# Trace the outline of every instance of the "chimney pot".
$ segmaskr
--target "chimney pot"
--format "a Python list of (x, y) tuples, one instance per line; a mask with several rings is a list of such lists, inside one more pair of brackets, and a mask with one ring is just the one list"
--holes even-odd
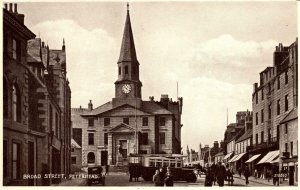
[(4, 5), (4, 6), (7, 11), (8, 6), (6, 2)]
[(13, 4), (11, 3), (9, 3), (9, 11), (12, 12), (13, 10), (12, 11), (13, 7)]
[(46, 47), (45, 46), (45, 43), (43, 41), (42, 43), (42, 48)]
[(14, 6), (14, 13), (17, 14), (18, 14), (17, 7), (17, 3), (15, 3)]

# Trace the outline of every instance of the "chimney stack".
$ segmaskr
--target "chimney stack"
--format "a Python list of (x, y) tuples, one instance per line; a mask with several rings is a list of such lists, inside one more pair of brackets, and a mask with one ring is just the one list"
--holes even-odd
[(154, 96), (149, 96), (149, 100), (152, 101), (154, 101)]
[(9, 3), (9, 12), (13, 12), (12, 8), (13, 10), (13, 4), (11, 3)]
[(17, 14), (18, 14), (17, 7), (17, 3), (15, 3), (14, 6), (14, 13)]
[(89, 111), (93, 110), (93, 105), (91, 99), (88, 105), (88, 109)]
[(43, 41), (42, 43), (42, 48), (46, 47), (45, 46), (45, 43)]
[(62, 51), (65, 52), (65, 41), (63, 37), (63, 42)]

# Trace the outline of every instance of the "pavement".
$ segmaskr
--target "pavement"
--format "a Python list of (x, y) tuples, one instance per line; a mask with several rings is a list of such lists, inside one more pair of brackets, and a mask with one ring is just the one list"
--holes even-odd
[[(248, 178), (249, 182), (252, 182), (268, 186), (274, 186), (273, 183), (273, 179), (270, 179), (269, 181), (266, 179), (256, 178), (252, 176), (251, 176)], [(239, 177), (241, 176), (238, 175), (236, 174), (235, 173), (233, 177), (237, 179), (240, 179), (245, 180), (244, 176)], [(288, 181), (286, 180), (282, 182), (278, 185), (281, 186), (288, 186)]]

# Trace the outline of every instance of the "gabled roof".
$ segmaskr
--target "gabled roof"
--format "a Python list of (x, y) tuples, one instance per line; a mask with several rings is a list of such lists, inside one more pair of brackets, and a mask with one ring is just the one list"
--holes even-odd
[(130, 19), (129, 10), (127, 10), (127, 14), (126, 19), (123, 36), (121, 48), (120, 55), (118, 62), (124, 62), (137, 61), (136, 54), (135, 46), (133, 36)]
[(248, 131), (244, 133), (241, 137), (236, 140), (236, 143), (240, 142), (249, 138), (250, 138), (253, 132), (253, 130), (252, 129), (248, 129), (250, 130), (246, 130)]
[(37, 38), (29, 40), (27, 42), (27, 62), (42, 62), (41, 53), (41, 40), (40, 38)]
[(285, 123), (298, 118), (298, 111), (297, 107), (296, 107), (292, 109), (280, 123), (281, 124)]
[(135, 131), (134, 128), (133, 128), (128, 125), (124, 123), (122, 123), (109, 130), (109, 132), (133, 132)]

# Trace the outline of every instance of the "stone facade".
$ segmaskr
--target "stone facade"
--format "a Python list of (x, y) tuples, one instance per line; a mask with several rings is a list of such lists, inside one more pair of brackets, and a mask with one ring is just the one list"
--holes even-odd
[(128, 9), (125, 25), (119, 60), (118, 61), (118, 76), (115, 85), (115, 97), (110, 101), (93, 109), (93, 103), (90, 101), (87, 108), (72, 108), (72, 114), (73, 132), (78, 129), (82, 129), (82, 166), (85, 167), (91, 164), (94, 165), (125, 165), (128, 163), (127, 158), (130, 154), (156, 154), (165, 153), (170, 154), (175, 153), (180, 154), (181, 148), (181, 116), (183, 99), (178, 97), (178, 101), (173, 101), (166, 95), (162, 95), (160, 101), (156, 101), (151, 96), (149, 101), (142, 100), (142, 83), (139, 78), (139, 63), (136, 56), (130, 18)]
[[(3, 164), (7, 167), (4, 167), (4, 185), (49, 185), (53, 183), (57, 183), (61, 180), (52, 180), (40, 178), (34, 179), (27, 179), (25, 175), (42, 175), (46, 173), (69, 174), (70, 156), (70, 103), (71, 93), (66, 76), (66, 70), (60, 69), (61, 65), (65, 65), (65, 54), (63, 49), (56, 55), (61, 57), (62, 62), (57, 61), (56, 65), (49, 63), (54, 60), (50, 55), (51, 50), (45, 47), (39, 38), (33, 39), (35, 36), (24, 24), (24, 15), (17, 14), (17, 5), (14, 3), (14, 13), (12, 10), (13, 3), (7, 11), (7, 3), (3, 11), (4, 23), (4, 78), (3, 82), (4, 86), (4, 130), (3, 137), (4, 143)], [(59, 76), (52, 73), (56, 72)]]

